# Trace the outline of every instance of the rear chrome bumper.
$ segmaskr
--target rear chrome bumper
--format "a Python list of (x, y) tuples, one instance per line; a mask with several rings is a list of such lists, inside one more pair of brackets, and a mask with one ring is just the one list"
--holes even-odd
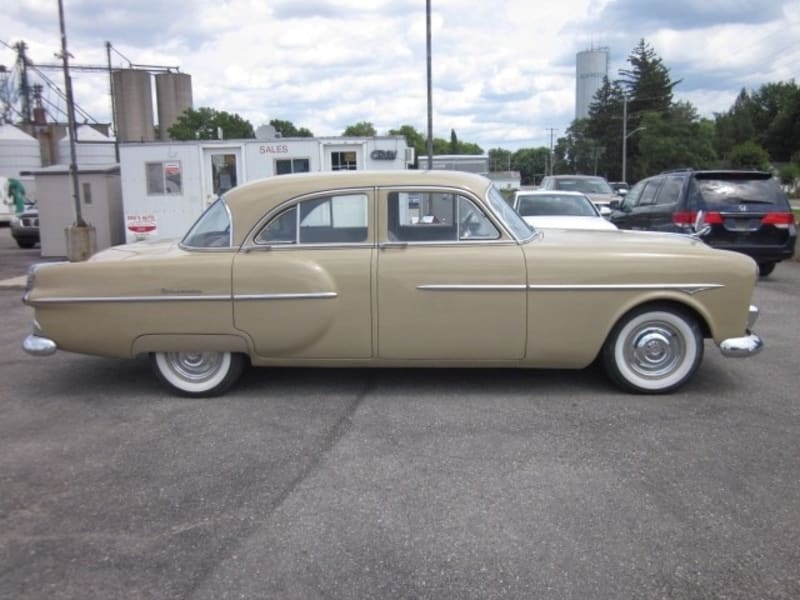
[(32, 333), (25, 338), (22, 345), (23, 350), (27, 353), (34, 356), (49, 356), (55, 353), (58, 348), (56, 342), (42, 334), (41, 328), (38, 322), (34, 319)]
[(35, 356), (49, 356), (55, 353), (58, 349), (56, 343), (52, 340), (46, 337), (33, 334), (29, 334), (25, 339), (22, 346), (24, 351), (29, 354)]
[(727, 357), (736, 358), (743, 358), (753, 356), (761, 351), (764, 345), (762, 339), (757, 335), (749, 331), (759, 316), (759, 311), (758, 307), (751, 305), (749, 309), (747, 324), (747, 335), (742, 337), (730, 338), (723, 340), (719, 346), (722, 354)]

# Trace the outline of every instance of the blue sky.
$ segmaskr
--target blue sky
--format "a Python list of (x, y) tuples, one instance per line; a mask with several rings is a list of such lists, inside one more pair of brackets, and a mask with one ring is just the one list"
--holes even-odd
[[(703, 117), (728, 109), (741, 89), (756, 89), (765, 83), (800, 78), (800, 3), (796, 0), (567, 0), (555, 1), (508, 0), (502, 3), (432, 0), (434, 135), (448, 139), (453, 128), (461, 140), (478, 143), (484, 150), (549, 145), (549, 127), (562, 135), (575, 115), (575, 53), (597, 46), (610, 47), (610, 78), (614, 78), (641, 37), (651, 44), (679, 84), (675, 90), (676, 99), (691, 101)], [(180, 3), (150, 0), (63, 0), (69, 48), (76, 64), (106, 64), (105, 42), (109, 40), (121, 54), (138, 64), (174, 65), (192, 76), (195, 106), (207, 106), (240, 114), (256, 127), (276, 117), (310, 129), (317, 135), (339, 135), (348, 124), (370, 120), (381, 134), (406, 123), (426, 132), (425, 0), (307, 0), (186, 0)], [(57, 0), (18, 0), (0, 14), (0, 41), (10, 44), (25, 40), (33, 63), (56, 63), (60, 42)], [(76, 71), (73, 75), (76, 101), (98, 121), (110, 121), (108, 82), (104, 76)], [(11, 67), (15, 53), (0, 45), (0, 63)], [(49, 70), (46, 75), (61, 85), (61, 73)], [(124, 65), (115, 54), (114, 66)]]

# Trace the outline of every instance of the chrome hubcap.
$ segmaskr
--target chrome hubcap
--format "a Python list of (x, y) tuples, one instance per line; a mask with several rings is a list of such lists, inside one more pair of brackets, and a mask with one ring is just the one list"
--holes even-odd
[(218, 371), (221, 365), (223, 356), (222, 353), (213, 352), (179, 353), (167, 353), (167, 359), (171, 368), (175, 374), (188, 381), (199, 382), (210, 378)]
[(680, 365), (685, 355), (685, 345), (681, 336), (672, 328), (663, 324), (648, 324), (632, 333), (626, 346), (626, 355), (628, 365), (640, 375), (648, 378), (662, 377), (671, 373)]

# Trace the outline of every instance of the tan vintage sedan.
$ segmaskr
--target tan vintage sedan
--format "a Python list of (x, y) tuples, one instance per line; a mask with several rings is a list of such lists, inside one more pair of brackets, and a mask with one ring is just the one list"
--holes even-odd
[(236, 187), (212, 204), (181, 241), (140, 242), (106, 249), (85, 262), (32, 267), (23, 301), (35, 310), (34, 332), (22, 344), (31, 355), (48, 355), (61, 350), (112, 357), (150, 356), (156, 376), (174, 392), (189, 396), (213, 396), (228, 390), (246, 366), (510, 367), (580, 369), (600, 358), (612, 380), (626, 390), (642, 393), (668, 393), (685, 383), (698, 369), (708, 337), (729, 357), (752, 356), (762, 348), (761, 338), (749, 331), (759, 311), (750, 302), (757, 275), (757, 265), (744, 254), (715, 250), (689, 235), (614, 231), (536, 230), (527, 225), (486, 177), (458, 172), (395, 171), (322, 173), (278, 176)]

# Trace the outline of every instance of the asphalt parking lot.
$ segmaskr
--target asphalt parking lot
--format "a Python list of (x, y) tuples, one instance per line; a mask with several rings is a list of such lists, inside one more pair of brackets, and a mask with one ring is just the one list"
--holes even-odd
[[(698, 376), (680, 392), (663, 398), (620, 394), (599, 371), (252, 369), (227, 397), (202, 401), (170, 397), (157, 384), (145, 360), (120, 361), (60, 353), (48, 358), (29, 358), (19, 347), (30, 326), (31, 310), (21, 304), (19, 289), (0, 290), (0, 598), (299, 598), (559, 598), (579, 599), (664, 598), (800, 599), (800, 351), (798, 347), (800, 263), (786, 262), (758, 284), (755, 301), (763, 311), (757, 329), (767, 343), (762, 355), (745, 360), (724, 359), (710, 343)], [(22, 274), (37, 252), (13, 249), (0, 229), (0, 279)]]

